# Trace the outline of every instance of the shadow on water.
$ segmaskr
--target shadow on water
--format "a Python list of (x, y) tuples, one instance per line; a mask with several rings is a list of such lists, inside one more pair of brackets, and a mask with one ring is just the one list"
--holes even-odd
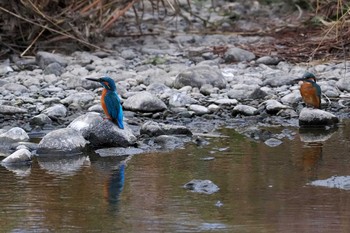
[[(350, 232), (350, 191), (313, 186), (309, 182), (338, 175), (345, 176), (349, 175), (350, 153), (350, 121), (345, 121), (337, 130), (295, 129), (295, 138), (285, 138), (280, 146), (270, 147), (261, 142), (254, 141), (239, 134), (231, 129), (222, 129), (221, 133), (229, 137), (208, 138), (209, 145), (198, 146), (192, 143), (184, 149), (163, 153), (153, 153), (123, 157), (114, 156), (101, 157), (89, 151), (81, 155), (58, 160), (52, 160), (42, 157), (36, 158), (31, 165), (23, 168), (6, 168), (0, 165), (0, 232), (7, 232)], [(221, 188), (217, 193), (209, 195), (193, 193), (184, 189), (183, 185), (193, 179), (209, 179)]]

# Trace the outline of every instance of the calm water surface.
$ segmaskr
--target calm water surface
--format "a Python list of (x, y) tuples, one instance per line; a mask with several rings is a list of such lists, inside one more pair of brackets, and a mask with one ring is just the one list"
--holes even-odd
[[(35, 160), (30, 169), (17, 169), (0, 167), (0, 232), (350, 232), (350, 191), (309, 186), (308, 182), (318, 179), (325, 179), (335, 175), (350, 176), (350, 121), (342, 124), (338, 130), (328, 135), (329, 139), (322, 143), (308, 143), (300, 141), (306, 134), (295, 131), (295, 138), (291, 140), (286, 139), (280, 146), (271, 148), (262, 143), (255, 142), (240, 135), (231, 129), (223, 129), (221, 133), (230, 137), (209, 139), (210, 144), (202, 148), (192, 145), (184, 149), (168, 153), (159, 153), (139, 155), (133, 157), (127, 162), (127, 166), (120, 166), (120, 161), (124, 158), (101, 158), (87, 155), (75, 160), (60, 161), (53, 163)], [(209, 179), (220, 187), (220, 191), (211, 195), (193, 193), (181, 187), (192, 179)], [(202, 160), (212, 156), (214, 160)]]

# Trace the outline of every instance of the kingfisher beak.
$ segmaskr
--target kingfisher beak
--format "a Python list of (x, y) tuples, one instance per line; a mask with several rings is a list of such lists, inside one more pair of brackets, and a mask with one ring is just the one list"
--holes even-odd
[(86, 79), (91, 81), (100, 82), (100, 79), (98, 78), (86, 78)]

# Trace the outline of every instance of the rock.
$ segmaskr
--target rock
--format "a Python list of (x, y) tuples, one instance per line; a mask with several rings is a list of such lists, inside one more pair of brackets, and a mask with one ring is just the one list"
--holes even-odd
[(216, 92), (217, 89), (213, 89), (215, 88), (210, 84), (206, 84), (202, 85), (200, 89), (200, 93), (204, 95), (209, 95), (215, 92)]
[(87, 142), (81, 134), (77, 131), (73, 129), (69, 128), (64, 128), (62, 129), (58, 129), (50, 132), (42, 138), (38, 146), (37, 154), (38, 152), (39, 156), (55, 154), (55, 152), (62, 152), (62, 154), (67, 153), (76, 153), (81, 151), (86, 146)]
[(1, 104), (0, 107), (0, 114), (13, 115), (18, 114), (27, 113), (27, 110), (25, 109), (12, 106), (4, 105)]
[(224, 55), (224, 59), (226, 63), (237, 62), (250, 61), (254, 59), (255, 59), (255, 57), (254, 53), (235, 47), (227, 50)]
[(184, 185), (184, 188), (192, 191), (193, 192), (207, 194), (212, 194), (219, 191), (219, 187), (211, 181), (209, 180), (200, 180), (194, 179)]
[(169, 106), (172, 107), (181, 107), (186, 106), (188, 105), (197, 103), (197, 100), (194, 99), (185, 93), (181, 93), (183, 92), (179, 93), (176, 93), (169, 97)]
[(137, 54), (133, 51), (135, 50), (129, 49), (124, 49), (121, 53), (121, 57), (122, 57), (127, 60), (133, 60), (131, 59), (137, 58)]
[(202, 115), (206, 114), (210, 112), (207, 107), (201, 106), (202, 105), (193, 104), (189, 106), (189, 110), (194, 112), (197, 115)]
[(314, 186), (318, 186), (330, 188), (334, 188), (346, 190), (350, 190), (350, 176), (333, 176), (329, 178), (322, 180), (316, 180), (309, 183), (310, 185)]
[(65, 106), (61, 104), (57, 104), (44, 110), (42, 113), (47, 115), (49, 117), (53, 119), (61, 118), (66, 116), (67, 112), (67, 110)]
[(111, 148), (102, 148), (95, 151), (99, 156), (104, 157), (108, 157), (123, 156), (127, 156), (139, 154), (146, 152), (142, 149), (133, 147), (123, 148), (125, 147), (113, 147)]
[(22, 165), (26, 164), (31, 163), (31, 159), (32, 155), (30, 151), (26, 149), (19, 149), (1, 161), (1, 164), (4, 165), (10, 165), (8, 164), (15, 165)]
[(86, 132), (87, 138), (90, 142), (92, 146), (97, 147), (127, 147), (136, 144), (136, 138), (131, 130), (127, 124), (124, 125), (124, 129), (121, 129), (116, 125), (112, 122), (108, 120), (102, 120), (92, 128), (89, 131), (91, 132)]
[(167, 109), (167, 107), (164, 102), (157, 97), (146, 91), (145, 91), (138, 93), (130, 97), (126, 100), (125, 101), (123, 105), (124, 108), (132, 111), (149, 112), (158, 112)]
[(159, 123), (151, 121), (146, 121), (141, 127), (140, 132), (141, 134), (145, 134), (150, 136), (169, 135), (192, 135), (192, 133), (187, 127), (183, 126), (173, 125), (169, 125), (161, 123)]
[(14, 93), (18, 92), (21, 93), (25, 93), (29, 92), (29, 89), (26, 87), (20, 84), (14, 83), (9, 83), (5, 84), (1, 87), (4, 88), (6, 90), (11, 91), (9, 92)]
[(240, 84), (236, 84), (232, 86), (232, 89), (231, 89), (227, 92), (227, 96), (232, 99), (242, 100), (246, 100), (248, 96), (252, 94), (255, 90), (259, 89), (261, 88), (257, 85)]
[(18, 127), (15, 127), (1, 134), (0, 135), (0, 140), (3, 141), (18, 141), (16, 142), (23, 141), (27, 141), (29, 140), (29, 136), (28, 135), (23, 129)]
[(277, 65), (280, 61), (280, 59), (278, 57), (264, 56), (259, 58), (256, 61), (256, 63), (260, 64), (269, 65)]
[(215, 67), (207, 66), (197, 66), (195, 67), (191, 67), (184, 71), (183, 71), (176, 76), (174, 83), (174, 87), (178, 89), (183, 87), (186, 86), (196, 87), (200, 88), (205, 84), (209, 84), (213, 86), (221, 89), (225, 88), (227, 83), (226, 80), (221, 72), (219, 68)]
[(87, 139), (89, 136), (91, 132), (91, 130), (101, 123), (103, 120), (99, 113), (93, 112), (89, 112), (85, 114), (78, 117), (70, 123), (67, 127), (75, 130), (80, 132), (85, 139)]
[(249, 98), (254, 100), (255, 99), (261, 100), (265, 98), (268, 94), (263, 90), (260, 88), (256, 88), (255, 90), (250, 93)]
[(213, 100), (212, 102), (218, 105), (235, 105), (239, 102), (235, 99), (227, 99), (224, 98), (222, 99)]
[(345, 91), (350, 92), (350, 84), (349, 79), (350, 77), (346, 76), (348, 77), (344, 77), (340, 79), (339, 80), (336, 84), (338, 88), (342, 91)]
[(33, 116), (30, 120), (30, 124), (32, 125), (41, 126), (52, 124), (52, 120), (45, 114), (38, 114), (40, 115)]
[(160, 135), (153, 140), (163, 148), (161, 149), (168, 150), (172, 150), (182, 148), (184, 147), (184, 140), (178, 137), (177, 137), (170, 135)]
[(95, 97), (93, 93), (87, 92), (76, 92), (78, 93), (73, 93), (71, 94), (67, 97), (61, 101), (64, 104), (76, 104), (80, 106), (84, 106), (90, 104), (94, 101)]
[(301, 95), (299, 90), (296, 90), (286, 95), (281, 98), (281, 102), (284, 104), (294, 104), (300, 102), (301, 98)]
[(43, 69), (45, 69), (49, 64), (53, 63), (57, 63), (62, 66), (65, 67), (67, 66), (68, 62), (66, 58), (59, 54), (55, 54), (47, 52), (42, 51), (38, 51), (36, 55), (36, 60), (39, 66)]
[(169, 87), (162, 83), (153, 83), (148, 86), (147, 87), (146, 91), (147, 91), (154, 95), (159, 95), (166, 92), (171, 91), (171, 89)]
[(3, 76), (14, 71), (12, 67), (10, 65), (10, 61), (11, 60), (7, 59), (1, 64), (0, 65), (0, 76)]
[(215, 104), (210, 104), (208, 107), (209, 112), (214, 113), (220, 110), (220, 106), (219, 106)]
[(291, 76), (287, 73), (279, 71), (278, 71), (277, 72), (269, 73), (267, 74), (265, 79), (263, 82), (262, 86), (280, 87), (281, 86), (285, 85), (289, 85), (293, 79), (295, 79), (296, 78)]
[(281, 140), (273, 138), (271, 138), (269, 139), (264, 142), (267, 146), (272, 147), (276, 147), (283, 143)]
[(60, 76), (64, 71), (64, 67), (60, 66), (62, 65), (56, 62), (54, 62), (49, 64), (45, 67), (44, 72), (44, 74), (48, 75), (49, 74), (53, 74), (57, 76)]
[(299, 116), (299, 125), (302, 127), (329, 126), (337, 124), (339, 121), (338, 117), (337, 117), (333, 114), (319, 109), (303, 108), (300, 113)]
[(276, 114), (280, 111), (286, 109), (290, 109), (290, 107), (282, 104), (276, 100), (266, 100), (268, 101), (264, 101), (263, 104), (265, 104), (265, 108), (267, 113), (272, 114)]
[(240, 105), (235, 106), (232, 112), (232, 115), (235, 116), (239, 114), (246, 115), (244, 116), (249, 116), (256, 115), (257, 113), (257, 109), (251, 106), (245, 105), (240, 104)]

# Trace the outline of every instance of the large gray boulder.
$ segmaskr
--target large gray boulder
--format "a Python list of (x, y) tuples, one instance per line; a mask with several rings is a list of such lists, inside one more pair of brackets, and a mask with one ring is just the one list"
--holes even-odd
[(78, 117), (70, 123), (67, 127), (70, 128), (74, 129), (80, 132), (85, 139), (88, 138), (92, 130), (93, 129), (99, 124), (103, 121), (103, 119), (100, 115), (99, 113), (93, 112), (89, 112), (85, 114)]
[(227, 82), (226, 81), (219, 68), (212, 66), (206, 66), (202, 65), (200, 66), (192, 67), (178, 74), (175, 79), (174, 83), (174, 87), (177, 88), (181, 88), (185, 86), (188, 86), (201, 88), (203, 85), (208, 84), (212, 85), (213, 87), (217, 87), (221, 89), (226, 87)]
[(80, 152), (86, 145), (88, 143), (84, 138), (78, 131), (71, 128), (64, 128), (62, 129), (54, 130), (45, 135), (39, 143), (37, 152), (40, 156), (40, 154), (45, 154), (47, 155), (53, 153), (53, 152), (72, 153)]
[(136, 138), (132, 131), (127, 124), (124, 125), (124, 129), (120, 129), (116, 124), (109, 120), (102, 120), (87, 132), (87, 140), (89, 140), (92, 146), (99, 147), (127, 147), (136, 144)]
[(167, 107), (164, 102), (154, 95), (153, 96), (150, 92), (144, 91), (141, 92), (136, 94), (130, 97), (126, 100), (124, 102), (123, 107), (128, 110), (134, 111), (147, 112), (158, 112), (167, 109)]
[(318, 109), (307, 108), (303, 108), (300, 113), (299, 118), (299, 125), (302, 127), (326, 126), (336, 125), (339, 121), (338, 117), (331, 113)]

